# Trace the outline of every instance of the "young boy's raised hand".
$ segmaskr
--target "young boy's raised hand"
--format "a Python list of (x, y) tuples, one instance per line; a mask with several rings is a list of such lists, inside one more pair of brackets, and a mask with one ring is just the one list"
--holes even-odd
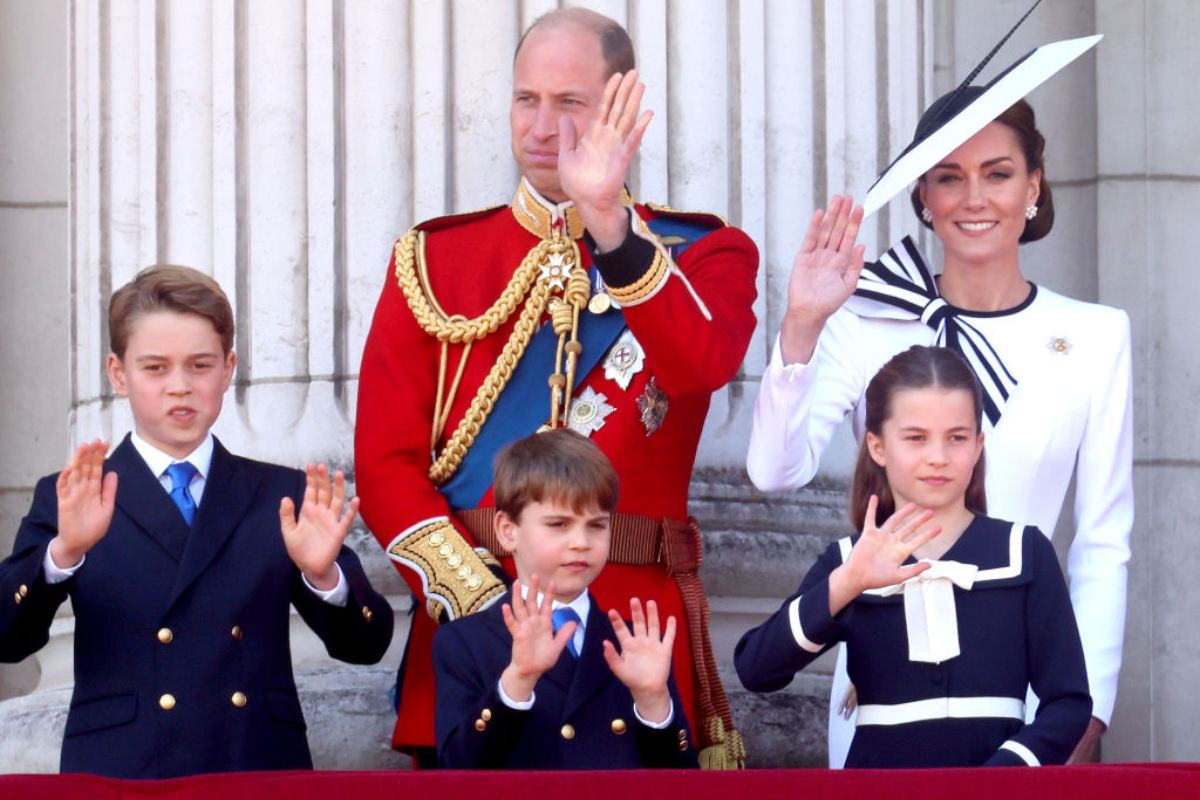
[(615, 609), (608, 611), (620, 648), (619, 654), (611, 641), (603, 642), (605, 659), (611, 671), (631, 691), (637, 712), (646, 722), (657, 723), (665, 722), (671, 709), (671, 701), (667, 685), (676, 630), (675, 616), (669, 616), (660, 638), (660, 624), (657, 606), (654, 600), (648, 601), (644, 615), (639, 598), (632, 598), (630, 602), (632, 633)]
[(359, 508), (359, 498), (353, 497), (345, 509), (345, 482), (343, 472), (336, 471), (331, 482), (327, 467), (322, 463), (315, 467), (310, 462), (306, 469), (306, 486), (303, 502), (298, 519), (291, 498), (286, 496), (281, 500), (279, 513), (283, 538), (290, 558), (312, 586), (321, 591), (333, 590), (338, 584), (338, 572), (335, 562), (346, 536)]
[(574, 635), (577, 625), (574, 621), (565, 623), (556, 634), (553, 629), (553, 603), (556, 587), (554, 581), (549, 584), (540, 602), (538, 593), (539, 577), (533, 574), (529, 582), (527, 595), (522, 599), (520, 579), (514, 582), (512, 590), (512, 604), (502, 605), (502, 615), (513, 640), (512, 659), (501, 675), (501, 685), (510, 699), (517, 702), (528, 702), (539, 678), (556, 664), (567, 644)]
[(113, 515), (118, 478), (114, 471), (105, 476), (102, 471), (109, 443), (95, 440), (80, 446), (67, 466), (59, 475), (56, 484), (58, 504), (58, 532), (50, 545), (50, 554), (55, 564), (63, 570), (75, 566), (92, 547), (107, 534)]

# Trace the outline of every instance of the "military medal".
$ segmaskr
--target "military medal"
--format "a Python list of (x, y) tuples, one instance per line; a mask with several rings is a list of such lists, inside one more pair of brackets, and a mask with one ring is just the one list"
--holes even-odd
[(592, 314), (599, 315), (604, 314), (614, 306), (614, 302), (604, 287), (603, 280), (598, 269), (593, 268), (594, 276), (594, 287), (593, 294), (588, 303), (588, 309)]
[(656, 380), (653, 376), (647, 384), (643, 393), (637, 398), (636, 402), (641, 414), (641, 420), (647, 431), (647, 436), (651, 435), (660, 427), (667, 412), (669, 404), (667, 394), (657, 387)]
[(567, 280), (574, 265), (574, 259), (570, 257), (570, 251), (562, 247), (555, 247), (550, 250), (545, 261), (540, 265), (539, 280), (545, 282), (548, 288), (563, 291)]
[(627, 390), (634, 375), (641, 371), (644, 366), (644, 352), (630, 331), (626, 329), (609, 352), (605, 362), (605, 377), (617, 383), (623, 390)]
[(605, 423), (605, 418), (616, 409), (606, 402), (606, 396), (598, 393), (590, 386), (585, 388), (582, 394), (573, 400), (570, 409), (567, 427), (588, 438), (592, 433), (601, 429)]

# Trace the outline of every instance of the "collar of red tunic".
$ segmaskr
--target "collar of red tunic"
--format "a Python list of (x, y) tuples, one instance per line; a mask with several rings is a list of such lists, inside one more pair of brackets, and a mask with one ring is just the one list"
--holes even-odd
[[(565, 226), (566, 233), (573, 241), (581, 238), (584, 232), (583, 222), (573, 202), (569, 201), (556, 204), (543, 197), (530, 185), (526, 179), (522, 178), (511, 205), (513, 216), (521, 226), (534, 235), (543, 239), (551, 238), (557, 225)], [(628, 206), (633, 204), (633, 197), (623, 188), (621, 195), (621, 203)]]

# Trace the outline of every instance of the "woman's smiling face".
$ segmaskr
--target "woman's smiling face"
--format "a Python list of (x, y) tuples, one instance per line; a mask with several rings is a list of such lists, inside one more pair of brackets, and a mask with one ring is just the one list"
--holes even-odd
[(983, 264), (1013, 256), (1026, 225), (1025, 208), (1036, 203), (1039, 195), (1041, 175), (1039, 170), (1030, 172), (1014, 131), (1002, 122), (992, 122), (920, 178), (920, 198), (932, 215), (932, 226), (944, 246), (947, 262)]

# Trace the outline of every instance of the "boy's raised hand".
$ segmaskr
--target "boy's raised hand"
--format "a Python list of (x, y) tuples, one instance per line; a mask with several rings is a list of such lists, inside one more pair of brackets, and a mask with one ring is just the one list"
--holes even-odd
[(672, 652), (676, 631), (676, 619), (669, 615), (661, 638), (658, 610), (654, 600), (648, 601), (644, 615), (639, 598), (632, 598), (630, 602), (632, 633), (615, 609), (608, 611), (620, 648), (619, 654), (611, 641), (603, 642), (605, 659), (611, 671), (631, 691), (637, 711), (645, 721), (655, 723), (665, 722), (672, 707), (667, 684), (670, 673)]
[(285, 496), (280, 504), (281, 529), (288, 555), (314, 588), (323, 591), (334, 589), (338, 583), (338, 572), (335, 562), (346, 536), (359, 508), (359, 498), (353, 497), (345, 509), (345, 480), (342, 471), (336, 471), (331, 482), (327, 467), (322, 463), (315, 467), (310, 462), (306, 469), (306, 488), (298, 520), (292, 499)]
[(79, 447), (68, 464), (59, 475), (56, 484), (58, 504), (58, 532), (50, 545), (50, 554), (55, 564), (63, 570), (76, 565), (95, 544), (106, 535), (113, 515), (118, 479), (116, 472), (103, 475), (104, 460), (109, 444), (98, 439)]
[(501, 675), (501, 684), (508, 697), (517, 702), (527, 702), (532, 696), (533, 690), (539, 678), (556, 664), (563, 650), (574, 635), (577, 626), (576, 622), (568, 622), (555, 634), (553, 628), (553, 599), (556, 587), (554, 581), (549, 584), (539, 605), (538, 596), (539, 577), (535, 574), (529, 581), (527, 597), (521, 598), (521, 581), (515, 581), (512, 588), (512, 604), (503, 604), (502, 611), (504, 621), (513, 640), (512, 659)]

